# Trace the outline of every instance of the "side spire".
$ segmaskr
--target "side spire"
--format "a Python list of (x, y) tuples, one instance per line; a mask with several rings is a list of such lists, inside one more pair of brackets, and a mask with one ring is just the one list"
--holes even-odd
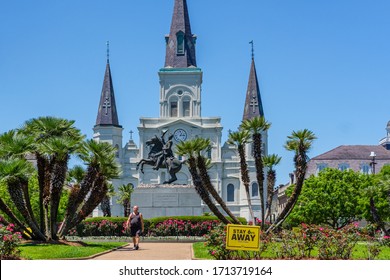
[(117, 112), (115, 99), (114, 90), (111, 73), (109, 59), (109, 43), (107, 40), (107, 60), (106, 67), (103, 84), (102, 88), (100, 101), (99, 104), (98, 113), (95, 126), (112, 126), (121, 127), (119, 124)]
[(196, 40), (196, 36), (192, 34), (191, 29), (187, 5), (187, 0), (175, 0), (173, 13), (170, 31), (170, 34), (166, 36), (166, 52), (165, 67), (170, 68), (178, 68), (197, 67), (196, 63), (195, 46)]
[(251, 57), (252, 55), (250, 72), (248, 84), (244, 109), (243, 120), (251, 119), (257, 116), (264, 116), (263, 108), (261, 98), (258, 80), (256, 70), (254, 59), (254, 45), (253, 40), (250, 43), (252, 47), (251, 50)]

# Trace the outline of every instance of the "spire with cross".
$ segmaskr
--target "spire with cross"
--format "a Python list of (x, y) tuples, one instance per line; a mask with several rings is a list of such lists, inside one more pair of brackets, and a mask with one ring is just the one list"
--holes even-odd
[(115, 99), (114, 89), (112, 79), (110, 67), (109, 56), (109, 41), (106, 42), (107, 52), (107, 61), (103, 84), (101, 94), (96, 122), (96, 126), (102, 125), (106, 126), (109, 125), (118, 127), (122, 127), (119, 124), (116, 106)]
[(246, 97), (243, 116), (243, 120), (251, 119), (257, 116), (264, 116), (258, 80), (256, 70), (254, 59), (254, 44), (253, 40), (248, 43), (251, 45), (251, 56), (252, 58), (249, 78)]

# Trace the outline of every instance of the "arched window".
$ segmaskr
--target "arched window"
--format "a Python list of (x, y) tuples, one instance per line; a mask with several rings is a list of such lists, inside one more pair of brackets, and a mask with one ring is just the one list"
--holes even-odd
[(178, 105), (177, 101), (171, 101), (170, 104), (170, 116), (172, 117), (176, 117), (178, 116), (177, 112), (178, 114)]
[(182, 111), (183, 111), (182, 113), (183, 117), (189, 117), (190, 115), (190, 101), (188, 100), (183, 100), (182, 107)]
[(252, 184), (252, 197), (256, 197), (259, 196), (259, 190), (258, 185), (256, 182)]
[(208, 159), (212, 159), (212, 148), (210, 147), (207, 151), (207, 157)]
[(177, 54), (179, 55), (183, 55), (185, 53), (184, 34), (182, 31), (180, 31), (176, 34), (177, 38)]
[(235, 189), (233, 184), (228, 184), (227, 187), (227, 202), (234, 202), (235, 198), (234, 200), (235, 194)]

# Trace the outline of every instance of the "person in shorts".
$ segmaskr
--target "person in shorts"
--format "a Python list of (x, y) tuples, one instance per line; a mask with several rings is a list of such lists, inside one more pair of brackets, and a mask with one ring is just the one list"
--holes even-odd
[(140, 237), (142, 233), (144, 230), (144, 223), (142, 214), (139, 212), (139, 208), (138, 206), (134, 206), (133, 208), (133, 212), (130, 214), (126, 223), (126, 227), (131, 230), (131, 234), (133, 238), (134, 250), (138, 250), (139, 249), (139, 245)]

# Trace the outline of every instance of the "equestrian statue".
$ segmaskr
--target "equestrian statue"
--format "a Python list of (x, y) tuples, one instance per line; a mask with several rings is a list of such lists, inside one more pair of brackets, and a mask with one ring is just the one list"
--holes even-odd
[(179, 172), (182, 166), (182, 162), (174, 157), (172, 149), (173, 143), (172, 139), (174, 134), (170, 134), (166, 142), (164, 137), (168, 130), (164, 130), (160, 138), (156, 135), (152, 138), (146, 141), (145, 143), (150, 149), (147, 159), (142, 159), (137, 165), (136, 170), (140, 169), (141, 172), (144, 173), (143, 168), (144, 164), (153, 166), (154, 171), (160, 168), (166, 168), (171, 178), (162, 184), (169, 184), (177, 180), (176, 173)]

